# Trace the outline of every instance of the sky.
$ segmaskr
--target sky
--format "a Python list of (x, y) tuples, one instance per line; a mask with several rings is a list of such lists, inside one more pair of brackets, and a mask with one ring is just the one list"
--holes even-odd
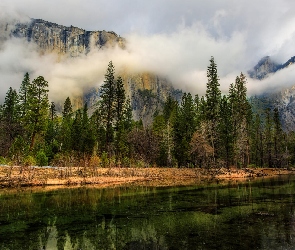
[[(67, 60), (57, 63), (55, 55), (40, 56), (33, 45), (13, 40), (3, 44), (0, 48), (0, 87), (1, 91), (0, 98), (3, 97), (9, 86), (17, 87), (21, 81), (25, 70), (33, 71), (33, 76), (43, 75), (48, 81), (54, 96), (64, 97), (60, 93), (65, 86), (77, 94), (93, 84), (100, 85), (109, 60), (113, 60), (117, 70), (126, 67), (139, 71), (144, 70), (154, 72), (171, 80), (176, 87), (197, 94), (204, 94), (206, 85), (206, 70), (211, 56), (214, 56), (218, 69), (222, 92), (226, 92), (230, 83), (234, 82), (236, 76), (242, 72), (247, 73), (263, 56), (270, 56), (279, 63), (283, 63), (295, 54), (295, 47), (293, 42), (295, 38), (295, 0), (271, 0), (265, 1), (257, 0), (155, 0), (146, 1), (140, 0), (38, 0), (1, 0), (0, 7), (0, 22), (14, 18), (24, 20), (29, 17), (42, 19), (67, 26), (73, 25), (86, 30), (102, 30), (113, 31), (128, 40), (126, 51), (117, 49), (94, 53), (74, 60)], [(290, 66), (288, 70), (281, 72), (262, 81), (255, 81), (248, 78), (248, 94), (257, 94), (270, 90), (276, 90), (283, 87), (291, 87), (294, 83), (295, 67)]]

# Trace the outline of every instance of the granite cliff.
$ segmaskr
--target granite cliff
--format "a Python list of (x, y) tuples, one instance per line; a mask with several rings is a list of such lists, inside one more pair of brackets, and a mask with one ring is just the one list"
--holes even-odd
[[(0, 25), (2, 32), (6, 34), (6, 38), (11, 37), (20, 38), (36, 44), (40, 54), (55, 53), (58, 55), (58, 60), (63, 60), (63, 58), (72, 58), (72, 60), (82, 55), (87, 55), (92, 49), (101, 50), (117, 47), (125, 49), (126, 40), (112, 31), (87, 31), (83, 29), (72, 26), (68, 27), (49, 22), (39, 19), (32, 19), (25, 23), (21, 23), (17, 22), (13, 25), (9, 24), (9, 30), (7, 25)], [(153, 115), (156, 110), (161, 110), (164, 102), (168, 95), (172, 95), (179, 100), (182, 95), (181, 91), (174, 89), (171, 83), (164, 77), (156, 75), (151, 72), (143, 72), (135, 74), (126, 71), (124, 72), (117, 72), (123, 77), (126, 92), (131, 101), (133, 111), (133, 115), (136, 120), (142, 119), (145, 124), (149, 124)], [(99, 89), (94, 87), (84, 92), (83, 96), (71, 97), (75, 108), (83, 107), (83, 103), (87, 102), (90, 108), (90, 112), (99, 99)], [(56, 106), (61, 107), (64, 100)]]
[(11, 36), (28, 39), (27, 41), (36, 43), (40, 49), (41, 52), (54, 52), (63, 55), (67, 55), (73, 57), (79, 56), (81, 54), (86, 54), (94, 47), (98, 48), (119, 46), (120, 48), (124, 48), (125, 40), (114, 32), (100, 31), (88, 31), (72, 26), (68, 27), (45, 21), (41, 19), (31, 19), (31, 21), (27, 23), (17, 23), (11, 32)]
[[(263, 113), (266, 108), (272, 109), (277, 108), (279, 111), (280, 117), (283, 128), (286, 131), (295, 131), (295, 84), (289, 88), (284, 88), (274, 93), (264, 93), (260, 95), (249, 98), (255, 113)], [(262, 80), (279, 71), (284, 69), (288, 67), (295, 62), (295, 57), (291, 57), (289, 60), (282, 64), (277, 63), (271, 59), (268, 55), (267, 57), (262, 58), (254, 68), (248, 72), (251, 78)]]

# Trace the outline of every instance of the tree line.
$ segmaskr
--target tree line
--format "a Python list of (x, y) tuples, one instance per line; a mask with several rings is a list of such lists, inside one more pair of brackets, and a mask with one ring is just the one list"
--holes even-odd
[(48, 99), (48, 82), (41, 76), (31, 81), (28, 72), (24, 76), (19, 92), (10, 87), (6, 94), (4, 102), (0, 107), (0, 164), (33, 165), (43, 166), (48, 165), (63, 166), (72, 165), (112, 167), (110, 166), (135, 167), (157, 166), (164, 167), (202, 167), (202, 168), (235, 166), (240, 167), (254, 166), (265, 167), (283, 167), (294, 164), (295, 142), (295, 132), (284, 133), (281, 124), (278, 109), (272, 110), (268, 109), (259, 114), (254, 113), (247, 97), (246, 78), (243, 73), (236, 77), (235, 82), (231, 84), (227, 95), (221, 94), (216, 62), (212, 56), (207, 71), (207, 86), (205, 96), (193, 96), (189, 93), (184, 93), (180, 102), (169, 96), (165, 102), (163, 109), (155, 113), (152, 124), (144, 127), (141, 121), (133, 121), (132, 116), (132, 110), (130, 101), (126, 95), (122, 78), (116, 77), (114, 65), (110, 62), (107, 69), (104, 82), (99, 91), (100, 99), (91, 115), (89, 115), (87, 104), (82, 108), (74, 111), (69, 97), (63, 102), (62, 113), (58, 116), (55, 104)]

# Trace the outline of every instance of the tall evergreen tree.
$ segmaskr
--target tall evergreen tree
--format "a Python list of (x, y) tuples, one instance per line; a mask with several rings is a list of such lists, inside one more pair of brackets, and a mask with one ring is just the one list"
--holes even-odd
[(1, 134), (1, 144), (0, 142), (2, 154), (7, 155), (9, 148), (13, 142), (17, 135), (19, 135), (21, 128), (19, 122), (20, 115), (19, 112), (19, 101), (18, 96), (16, 90), (15, 90), (10, 87), (7, 93), (6, 94), (5, 100), (1, 110), (0, 122)]
[(239, 165), (246, 166), (249, 162), (249, 144), (250, 128), (249, 130), (251, 119), (251, 107), (247, 99), (246, 76), (242, 73), (236, 77), (235, 84), (231, 84), (229, 90), (229, 101), (231, 106), (233, 135), (233, 145), (234, 153), (233, 157), (235, 165)]
[(205, 129), (207, 131), (208, 139), (210, 144), (213, 149), (213, 158), (215, 162), (216, 157), (216, 153), (218, 141), (219, 140), (218, 125), (220, 117), (219, 110), (221, 98), (221, 92), (219, 88), (220, 84), (219, 83), (219, 78), (217, 72), (217, 66), (215, 62), (213, 57), (210, 58), (210, 64), (207, 69), (207, 87), (205, 96), (206, 98), (206, 103), (204, 107)]
[(114, 136), (113, 131), (113, 124), (115, 116), (115, 104), (114, 106), (115, 99), (115, 95), (116, 85), (115, 78), (114, 73), (115, 75), (115, 69), (111, 61), (110, 60), (105, 77), (104, 83), (101, 87), (100, 92), (101, 100), (99, 103), (99, 108), (103, 123), (104, 123), (106, 131), (106, 144), (105, 142), (107, 154), (111, 154), (112, 144)]
[(116, 162), (121, 156), (121, 152), (120, 141), (121, 143), (124, 128), (123, 126), (124, 114), (124, 110), (126, 98), (125, 93), (122, 77), (118, 77), (116, 81), (115, 82), (115, 96), (114, 100), (115, 110), (115, 133), (116, 131), (115, 140)]
[(194, 132), (195, 132), (197, 123), (196, 122), (196, 108), (195, 103), (190, 93), (187, 94), (185, 93), (182, 98), (181, 106), (177, 110), (176, 119), (174, 125), (174, 154), (179, 166), (186, 166), (189, 162), (190, 143)]
[(273, 116), (274, 126), (274, 141), (273, 139), (274, 145), (274, 166), (277, 167), (281, 167), (282, 163), (284, 159), (283, 160), (284, 149), (287, 147), (284, 147), (285, 135), (283, 131), (280, 119), (279, 112), (278, 108), (276, 108), (275, 107)]
[(32, 150), (35, 144), (36, 134), (43, 135), (46, 130), (46, 127), (49, 107), (48, 92), (48, 83), (43, 76), (40, 76), (35, 79), (27, 87), (26, 107), (27, 107), (26, 113), (24, 114), (23, 121), (29, 137), (30, 139), (30, 150)]
[(69, 97), (67, 97), (64, 103), (63, 112), (62, 110), (63, 119), (65, 119), (71, 116), (73, 112), (71, 101)]
[(73, 121), (72, 117), (73, 113), (71, 101), (69, 97), (67, 97), (64, 103), (62, 113), (62, 119), (61, 126), (59, 134), (59, 140), (62, 152), (66, 152), (68, 153), (73, 149), (72, 147), (73, 143), (72, 138), (72, 134), (71, 130), (72, 130)]
[(233, 154), (233, 120), (231, 107), (227, 96), (223, 96), (220, 103), (220, 121), (219, 123), (218, 130), (220, 133), (220, 145), (219, 143), (220, 156), (224, 159), (226, 163), (226, 167), (229, 167), (232, 160)]
[(27, 72), (26, 72), (23, 79), (22, 83), (20, 87), (19, 94), (19, 98), (21, 106), (21, 117), (24, 117), (26, 113), (27, 108), (28, 92), (29, 86), (31, 85), (29, 73)]

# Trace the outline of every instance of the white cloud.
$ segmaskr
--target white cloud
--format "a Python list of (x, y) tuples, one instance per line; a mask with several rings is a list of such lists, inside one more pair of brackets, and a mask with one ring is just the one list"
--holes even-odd
[[(223, 93), (227, 91), (228, 86), (241, 71), (245, 72), (255, 65), (261, 57), (268, 55), (274, 56), (279, 62), (284, 62), (295, 54), (295, 49), (292, 42), (295, 37), (295, 20), (294, 16), (295, 2), (290, 0), (271, 0), (266, 3), (252, 0), (226, 0), (222, 1), (216, 0), (205, 1), (155, 0), (148, 1), (138, 0), (90, 0), (86, 2), (81, 0), (66, 1), (62, 0), (1, 0), (0, 20), (8, 20), (11, 16), (15, 19), (27, 20), (27, 16), (43, 19), (65, 25), (73, 25), (89, 30), (112, 30), (126, 38), (128, 42), (127, 49), (123, 50), (118, 49), (112, 50), (92, 51), (89, 55), (71, 59), (64, 59), (58, 63), (54, 55), (45, 55), (40, 57), (34, 45), (14, 39), (0, 46), (0, 82), (2, 99), (9, 86), (18, 88), (26, 71), (30, 72), (33, 78), (42, 74), (49, 83), (51, 96), (55, 98), (64, 98), (68, 92), (79, 93), (91, 86), (101, 84), (108, 62), (112, 59), (117, 70), (128, 68), (134, 71), (152, 71), (167, 77), (179, 88), (196, 93), (203, 94), (206, 86), (206, 69), (213, 55), (217, 64)], [(293, 83), (287, 76), (293, 77), (293, 72), (287, 70), (286, 76), (280, 72), (273, 77), (261, 82), (254, 82), (249, 79), (249, 92), (256, 93), (272, 86), (286, 86)]]

